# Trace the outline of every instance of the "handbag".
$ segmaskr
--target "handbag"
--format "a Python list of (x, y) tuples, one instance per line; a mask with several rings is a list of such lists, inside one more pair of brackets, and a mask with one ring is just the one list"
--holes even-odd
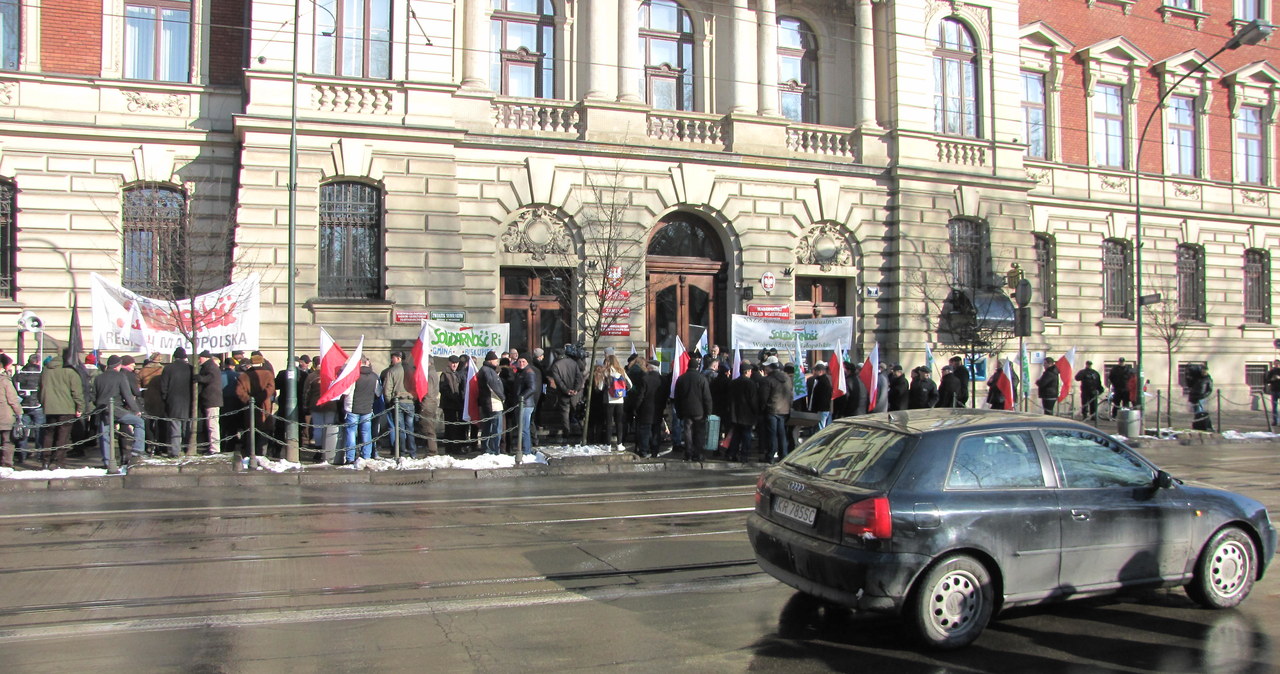
[(16, 442), (21, 442), (27, 439), (29, 432), (29, 427), (23, 423), (20, 416), (15, 422), (11, 430), (11, 441)]

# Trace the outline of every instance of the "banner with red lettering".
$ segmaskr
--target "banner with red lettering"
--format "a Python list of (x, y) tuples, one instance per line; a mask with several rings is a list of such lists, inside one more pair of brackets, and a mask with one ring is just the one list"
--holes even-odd
[[(167, 355), (180, 345), (194, 355), (204, 350), (217, 353), (259, 349), (260, 304), (259, 276), (255, 273), (243, 280), (194, 298), (194, 312), (190, 299), (167, 300), (144, 297), (113, 283), (98, 274), (91, 274), (92, 328), (94, 348), (103, 351), (135, 353), (159, 352)], [(193, 334), (197, 338), (194, 346), (190, 341)]]

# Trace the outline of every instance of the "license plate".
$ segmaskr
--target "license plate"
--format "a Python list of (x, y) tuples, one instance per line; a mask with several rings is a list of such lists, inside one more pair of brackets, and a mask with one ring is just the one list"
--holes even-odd
[(787, 499), (779, 497), (775, 497), (773, 504), (773, 509), (775, 513), (811, 526), (814, 524), (816, 517), (816, 508), (797, 503)]

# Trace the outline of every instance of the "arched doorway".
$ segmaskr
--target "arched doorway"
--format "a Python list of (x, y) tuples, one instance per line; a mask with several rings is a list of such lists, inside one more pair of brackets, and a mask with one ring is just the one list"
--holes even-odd
[(674, 338), (678, 335), (687, 349), (692, 350), (705, 328), (709, 343), (718, 343), (727, 336), (726, 296), (727, 274), (724, 248), (718, 235), (711, 225), (699, 216), (690, 213), (674, 212), (661, 219), (650, 241), (647, 251), (647, 308), (648, 342), (657, 349), (664, 350), (674, 347)]

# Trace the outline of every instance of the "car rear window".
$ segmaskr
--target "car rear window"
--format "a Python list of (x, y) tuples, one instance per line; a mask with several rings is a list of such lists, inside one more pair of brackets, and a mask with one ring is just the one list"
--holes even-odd
[(816, 434), (785, 459), (783, 463), (803, 468), (824, 478), (850, 485), (873, 488), (880, 487), (890, 475), (913, 437), (891, 430), (841, 426), (830, 426)]

